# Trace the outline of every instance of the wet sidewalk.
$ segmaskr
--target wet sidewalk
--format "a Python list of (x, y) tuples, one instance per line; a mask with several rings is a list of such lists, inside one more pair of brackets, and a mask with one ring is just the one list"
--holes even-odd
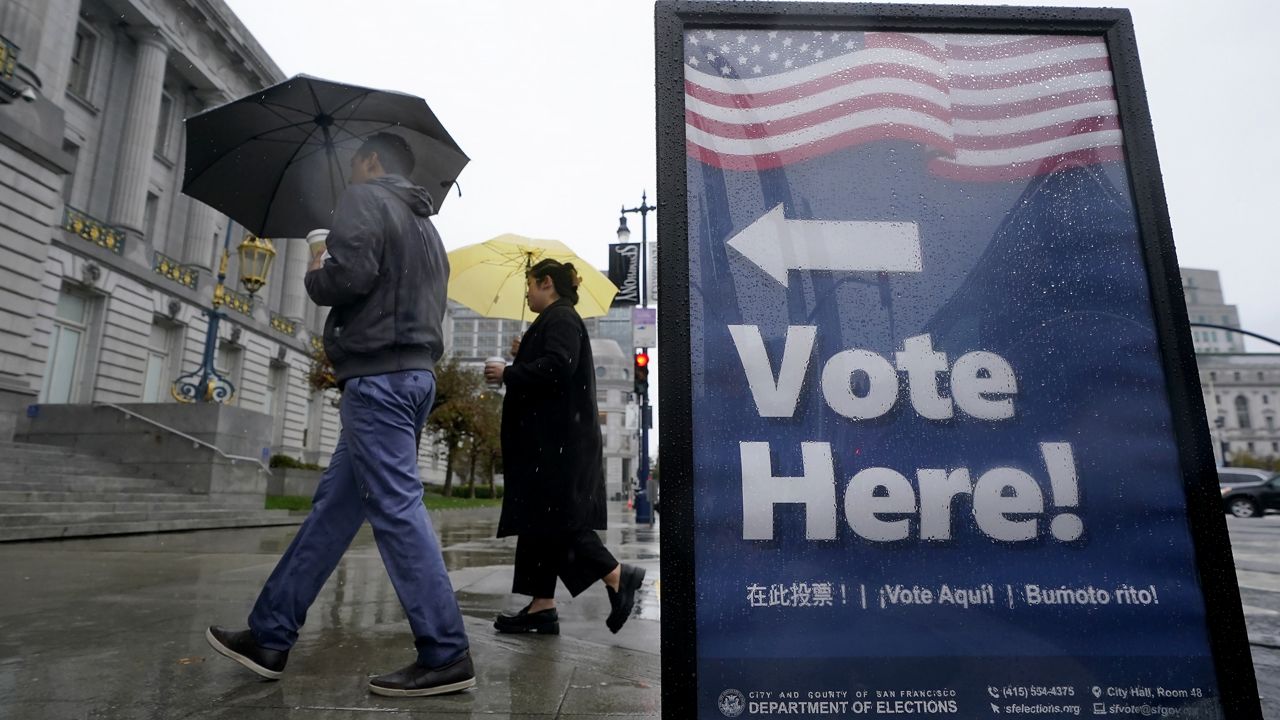
[(378, 698), (365, 690), (366, 676), (399, 668), (414, 658), (409, 628), (366, 525), (313, 606), (281, 682), (264, 681), (211, 651), (203, 637), (207, 624), (242, 626), (257, 592), (297, 528), (263, 528), (0, 545), (0, 717), (17, 719), (340, 718), (658, 718), (659, 710), (658, 542), (656, 528), (638, 527), (619, 505), (611, 516), (606, 543), (619, 559), (648, 568), (637, 612), (617, 636), (604, 627), (609, 605), (602, 585), (573, 600), (560, 588), (561, 636), (497, 636), (490, 623), (497, 611), (519, 607), (509, 593), (515, 539), (494, 539), (497, 509), (446, 511), (432, 514), (470, 634), (478, 684), (474, 690), (452, 696), (417, 699)]

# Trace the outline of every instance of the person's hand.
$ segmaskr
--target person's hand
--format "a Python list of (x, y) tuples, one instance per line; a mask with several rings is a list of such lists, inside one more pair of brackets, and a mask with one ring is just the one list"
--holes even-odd
[(317, 252), (312, 257), (310, 264), (308, 268), (308, 272), (316, 270), (322, 267), (324, 263), (324, 252)]
[(510, 351), (511, 356), (514, 358), (518, 353), (521, 341), (521, 336), (514, 336), (511, 342)]
[(484, 369), (484, 375), (486, 382), (496, 385), (501, 385), (506, 367), (502, 366), (496, 363), (486, 365)]

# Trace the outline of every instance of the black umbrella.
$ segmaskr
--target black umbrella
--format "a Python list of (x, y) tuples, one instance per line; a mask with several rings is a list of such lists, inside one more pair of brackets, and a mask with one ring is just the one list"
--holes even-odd
[(417, 161), (410, 180), (428, 189), (437, 211), (468, 159), (421, 97), (348, 85), (300, 74), (271, 87), (186, 119), (187, 148), (183, 192), (222, 212), (260, 237), (303, 237), (311, 230), (329, 227), (338, 196), (345, 189), (350, 160), (366, 136), (379, 131), (393, 132), (408, 141)]

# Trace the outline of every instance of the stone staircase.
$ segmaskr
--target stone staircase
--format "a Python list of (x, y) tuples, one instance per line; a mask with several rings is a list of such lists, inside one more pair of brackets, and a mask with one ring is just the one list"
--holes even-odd
[(196, 494), (161, 480), (138, 477), (138, 469), (61, 447), (18, 443), (0, 443), (0, 541), (11, 541), (192, 530), (299, 524), (301, 516), (284, 511), (270, 511), (220, 503), (207, 495)]

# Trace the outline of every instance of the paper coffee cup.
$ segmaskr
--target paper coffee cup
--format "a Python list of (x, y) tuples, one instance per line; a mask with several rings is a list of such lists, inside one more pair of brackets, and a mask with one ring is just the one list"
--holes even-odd
[[(504, 358), (497, 356), (491, 356), (485, 360), (485, 364), (486, 368), (493, 366), (500, 368), (504, 368), (507, 364)], [(500, 387), (502, 382), (498, 382), (488, 382), (489, 385), (493, 387)]]
[(309, 245), (310, 253), (313, 258), (326, 251), (326, 243), (329, 230), (325, 229), (317, 229), (308, 233), (306, 239)]

